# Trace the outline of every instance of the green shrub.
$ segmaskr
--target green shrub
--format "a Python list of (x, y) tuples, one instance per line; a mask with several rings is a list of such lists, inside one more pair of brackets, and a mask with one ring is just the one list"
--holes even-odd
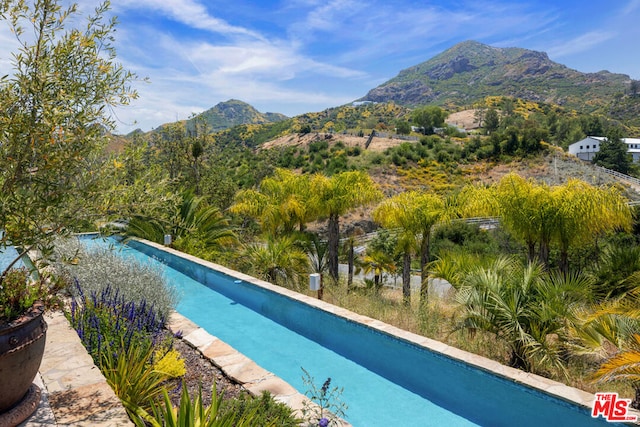
[(109, 384), (120, 399), (132, 419), (142, 411), (151, 411), (154, 403), (163, 393), (163, 383), (168, 380), (170, 376), (153, 368), (151, 361), (155, 351), (154, 346), (147, 342), (141, 341), (133, 341), (125, 351), (115, 354), (110, 351), (104, 352), (100, 365), (101, 370)]
[(237, 399), (224, 400), (221, 410), (223, 414), (232, 414), (232, 419), (237, 423), (243, 419), (250, 417), (256, 426), (264, 426), (271, 425), (281, 427), (295, 427), (300, 424), (300, 420), (294, 417), (292, 409), (283, 403), (276, 401), (268, 391), (264, 391), (260, 397), (255, 398), (245, 393), (241, 394)]
[[(162, 404), (158, 405), (154, 403), (149, 410), (139, 408), (137, 412), (131, 417), (135, 424), (140, 427), (146, 427), (150, 425), (154, 427), (230, 427), (234, 426), (231, 415), (224, 416), (220, 416), (219, 408), (222, 400), (222, 396), (212, 392), (212, 401), (210, 405), (205, 407), (202, 398), (202, 392), (199, 388), (198, 395), (192, 400), (188, 393), (187, 387), (183, 383), (179, 407), (174, 408), (166, 389), (161, 389), (162, 397)], [(246, 425), (248, 424), (238, 424), (238, 426)]]
[(30, 272), (24, 267), (20, 267), (7, 270), (4, 277), (0, 278), (0, 326), (4, 323), (9, 323), (28, 311), (36, 301), (42, 302), (46, 308), (56, 307), (60, 302), (58, 294), (68, 287), (66, 281), (56, 275), (44, 273), (40, 278), (36, 279), (32, 278)]
[(80, 291), (87, 295), (95, 293), (99, 295), (108, 285), (127, 301), (142, 302), (153, 305), (159, 316), (167, 318), (175, 306), (178, 300), (176, 291), (168, 286), (160, 268), (138, 262), (132, 259), (125, 259), (113, 249), (107, 248), (98, 248), (89, 250), (77, 239), (57, 239), (55, 246), (54, 261), (52, 265), (59, 274), (76, 281), (79, 287), (72, 287), (72, 293), (77, 297)]

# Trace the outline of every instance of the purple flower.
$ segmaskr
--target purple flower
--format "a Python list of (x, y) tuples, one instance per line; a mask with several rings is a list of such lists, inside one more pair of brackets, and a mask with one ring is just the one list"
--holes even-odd
[(329, 425), (329, 421), (328, 419), (323, 417), (319, 420), (318, 425), (320, 427), (327, 427)]

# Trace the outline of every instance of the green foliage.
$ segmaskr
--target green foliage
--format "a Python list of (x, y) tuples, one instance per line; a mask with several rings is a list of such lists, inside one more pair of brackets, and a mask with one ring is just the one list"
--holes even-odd
[(160, 404), (153, 404), (150, 412), (140, 408), (131, 416), (137, 426), (144, 427), (150, 425), (154, 427), (250, 427), (254, 426), (277, 427), (293, 427), (298, 425), (298, 421), (292, 414), (292, 410), (282, 403), (276, 402), (267, 391), (261, 397), (255, 399), (244, 394), (236, 399), (224, 399), (222, 393), (215, 393), (215, 383), (212, 388), (212, 403), (206, 407), (203, 402), (201, 387), (194, 399), (189, 395), (187, 387), (183, 383), (179, 406), (174, 408), (166, 389), (162, 389), (162, 400)]
[(257, 242), (247, 246), (242, 257), (238, 262), (243, 270), (273, 284), (285, 286), (297, 289), (309, 270), (309, 260), (306, 253), (300, 249), (295, 238), (291, 236), (275, 237), (269, 236), (266, 242)]
[(24, 267), (8, 269), (3, 273), (4, 277), (0, 286), (0, 325), (11, 322), (21, 315), (26, 313), (37, 301), (42, 303), (45, 308), (55, 307), (60, 303), (59, 294), (67, 285), (63, 279), (50, 273), (36, 279), (32, 279), (29, 270)]
[(600, 150), (594, 155), (593, 163), (606, 168), (617, 171), (624, 174), (629, 174), (632, 168), (632, 164), (633, 162), (631, 154), (628, 152), (626, 144), (622, 140), (619, 131), (610, 131), (605, 140), (600, 143)]
[(447, 115), (446, 112), (439, 107), (435, 106), (427, 106), (419, 108), (413, 110), (411, 117), (416, 126), (423, 128), (423, 134), (429, 135), (434, 133), (434, 128), (442, 127), (445, 119)]
[(177, 296), (174, 289), (168, 286), (161, 270), (148, 264), (144, 264), (131, 259), (124, 259), (114, 249), (100, 248), (93, 250), (87, 250), (80, 241), (74, 238), (56, 241), (56, 248), (52, 265), (59, 274), (77, 282), (78, 287), (70, 289), (77, 296), (94, 294), (101, 295), (107, 286), (111, 287), (118, 295), (126, 300), (138, 303), (144, 301), (153, 306), (159, 316), (167, 318), (177, 302)]
[(483, 230), (476, 224), (467, 223), (463, 219), (446, 224), (439, 225), (434, 228), (432, 243), (432, 256), (436, 257), (448, 251), (459, 250), (471, 253), (488, 255), (497, 253), (499, 250), (498, 243), (490, 230)]
[(498, 339), (504, 341), (511, 349), (509, 365), (528, 371), (540, 371), (546, 368), (564, 369), (565, 365), (562, 357), (563, 347), (568, 337), (566, 326), (575, 320), (574, 310), (577, 305), (586, 301), (589, 296), (591, 281), (585, 276), (548, 273), (539, 263), (533, 263), (523, 266), (513, 259), (499, 258), (487, 268), (478, 268), (473, 265), (459, 266), (465, 268), (453, 277), (451, 283), (457, 290), (456, 298), (463, 306), (465, 311), (458, 327), (473, 332), (479, 330), (490, 332)]
[(320, 388), (315, 383), (314, 378), (302, 367), (303, 375), (302, 379), (306, 389), (305, 394), (313, 403), (305, 402), (302, 411), (303, 417), (308, 426), (315, 426), (320, 425), (324, 427), (329, 426), (340, 426), (340, 418), (344, 418), (348, 407), (341, 399), (344, 388), (331, 385), (331, 378), (327, 378)]
[(90, 218), (98, 207), (93, 205), (99, 198), (92, 197), (96, 188), (96, 153), (105, 141), (105, 129), (110, 130), (114, 124), (108, 113), (111, 107), (126, 104), (138, 95), (128, 86), (135, 76), (116, 63), (113, 42), (115, 19), (107, 20), (108, 2), (98, 6), (82, 28), (70, 27), (80, 21), (76, 5), (63, 9), (57, 0), (34, 1), (3, 1), (0, 19), (17, 38), (19, 48), (13, 55), (10, 76), (0, 80), (0, 165), (0, 227), (5, 233), (2, 244), (9, 242), (26, 250), (33, 246), (44, 249), (56, 233), (75, 228), (82, 218)]
[(128, 224), (126, 231), (128, 235), (140, 237), (158, 243), (163, 243), (164, 235), (169, 234), (173, 237), (173, 246), (177, 249), (209, 260), (216, 254), (232, 246), (238, 241), (231, 227), (228, 219), (224, 217), (217, 207), (208, 205), (203, 198), (188, 192), (182, 194), (177, 205), (167, 207), (168, 213), (162, 218), (155, 218), (144, 215), (137, 215), (132, 217)]
[(276, 401), (268, 391), (264, 391), (259, 397), (253, 397), (243, 392), (237, 399), (227, 399), (222, 402), (221, 412), (226, 415), (232, 413), (234, 425), (242, 425), (243, 420), (250, 420), (250, 426), (296, 427), (300, 424), (300, 420), (295, 417), (291, 408), (283, 403)]
[(105, 351), (99, 364), (100, 368), (108, 383), (122, 402), (131, 418), (135, 418), (141, 411), (152, 412), (153, 404), (165, 391), (162, 384), (171, 377), (163, 372), (155, 370), (151, 364), (152, 358), (155, 348), (147, 342), (134, 341), (124, 350), (115, 354), (111, 351)]
[(396, 121), (396, 132), (401, 135), (407, 135), (411, 133), (411, 125), (405, 120), (400, 120)]
[(601, 257), (600, 262), (594, 272), (595, 279), (594, 292), (594, 296), (600, 300), (620, 297), (638, 287), (640, 280), (640, 246), (634, 245), (618, 245), (620, 244), (606, 247)]
[(484, 129), (486, 134), (490, 134), (497, 130), (500, 124), (500, 119), (497, 111), (493, 108), (489, 108), (486, 113), (484, 119)]

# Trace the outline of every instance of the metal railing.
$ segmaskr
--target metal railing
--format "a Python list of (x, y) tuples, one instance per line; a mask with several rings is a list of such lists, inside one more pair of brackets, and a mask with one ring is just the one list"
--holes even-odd
[(627, 175), (621, 173), (617, 171), (611, 170), (598, 165), (594, 165), (594, 169), (595, 168), (600, 171), (613, 176), (617, 178), (618, 179), (633, 183), (634, 184), (640, 186), (640, 179)]

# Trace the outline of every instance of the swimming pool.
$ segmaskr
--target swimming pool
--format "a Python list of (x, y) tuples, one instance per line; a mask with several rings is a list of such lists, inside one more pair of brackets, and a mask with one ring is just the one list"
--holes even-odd
[[(6, 247), (0, 247), (0, 273), (3, 272), (6, 267), (10, 265), (10, 263), (19, 255), (15, 248), (11, 246)], [(24, 265), (21, 259), (14, 265), (15, 269)]]
[(530, 425), (596, 426), (609, 425), (601, 419), (592, 419), (588, 409), (465, 362), (385, 332), (386, 326), (380, 322), (365, 325), (331, 313), (333, 306), (319, 302), (315, 305), (301, 303), (285, 293), (279, 293), (249, 282), (256, 280), (238, 273), (231, 275), (218, 271), (208, 264), (201, 264), (144, 243), (131, 241), (125, 254), (146, 262), (163, 262), (168, 280), (179, 289), (182, 299), (177, 308), (179, 312), (253, 360), (261, 366), (282, 378), (301, 392), (305, 391), (301, 368), (307, 370), (320, 384), (329, 376), (333, 384), (344, 387), (342, 398), (349, 406), (346, 419), (355, 426), (460, 426), (483, 425), (491, 426)]

